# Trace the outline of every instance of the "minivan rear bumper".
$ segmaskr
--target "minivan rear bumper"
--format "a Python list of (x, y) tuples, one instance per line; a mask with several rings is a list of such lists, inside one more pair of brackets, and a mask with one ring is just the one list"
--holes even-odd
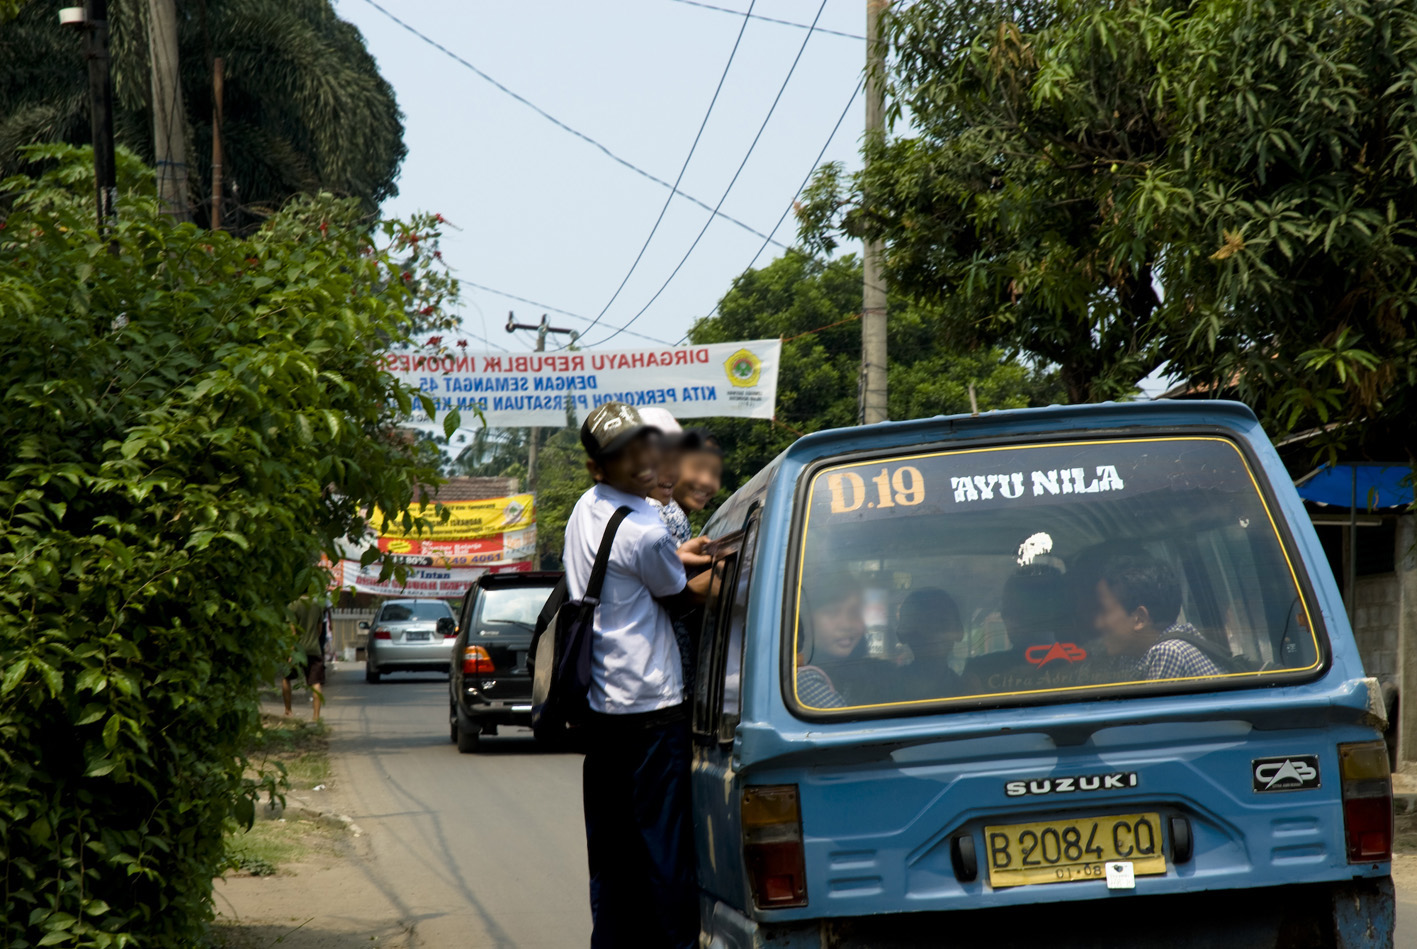
[(1093, 949), (1100, 945), (1154, 949), (1197, 949), (1219, 945), (1260, 949), (1391, 949), (1395, 922), (1395, 894), (1390, 876), (1332, 882), (1166, 895), (1117, 894), (1104, 899), (986, 909), (847, 917), (784, 923), (756, 922), (726, 904), (704, 897), (700, 910), (709, 949), (922, 949), (926, 947), (987, 945), (994, 949)]

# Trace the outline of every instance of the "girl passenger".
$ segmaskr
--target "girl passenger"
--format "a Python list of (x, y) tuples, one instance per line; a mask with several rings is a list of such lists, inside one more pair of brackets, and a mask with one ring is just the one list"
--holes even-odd
[(679, 479), (673, 491), (673, 498), (685, 512), (695, 512), (703, 510), (717, 495), (721, 487), (723, 464), (723, 452), (718, 440), (705, 428), (692, 428), (683, 432), (680, 447), (680, 464)]

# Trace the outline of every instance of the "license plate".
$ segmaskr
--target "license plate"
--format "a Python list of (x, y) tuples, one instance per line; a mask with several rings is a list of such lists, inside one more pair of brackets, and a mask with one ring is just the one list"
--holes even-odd
[(515, 671), (521, 671), (525, 670), (527, 661), (527, 651), (515, 651)]
[(412, 631), (405, 634), (405, 641), (430, 641), (430, 635), (427, 631), (423, 632)]
[(1137, 876), (1166, 873), (1160, 815), (1153, 813), (1136, 814), (985, 827), (984, 831), (986, 856), (991, 886), (997, 888), (1020, 885), (1106, 879), (1105, 864), (1114, 861), (1130, 861)]

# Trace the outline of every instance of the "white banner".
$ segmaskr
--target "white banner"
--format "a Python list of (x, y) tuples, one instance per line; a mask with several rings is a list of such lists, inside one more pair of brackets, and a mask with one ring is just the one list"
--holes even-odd
[(456, 568), (408, 567), (405, 583), (401, 584), (392, 576), (386, 580), (379, 580), (380, 566), (361, 567), (356, 561), (341, 561), (332, 571), (331, 588), (353, 588), (356, 592), (389, 596), (461, 598), (476, 579), (487, 572), (522, 572), (530, 570), (532, 566), (530, 561), (502, 564), (486, 568)]
[[(385, 368), (405, 383), (419, 389), (434, 400), (439, 415), (452, 409), (481, 408), (489, 427), (564, 426), (569, 405), (579, 419), (604, 402), (619, 401), (636, 406), (661, 405), (681, 419), (718, 416), (771, 419), (774, 415), (781, 342), (777, 339), (603, 352), (597, 351), (517, 354), (468, 351), (465, 340), (449, 346), (436, 337), (428, 347), (390, 352), (385, 358)], [(415, 405), (411, 421), (428, 421), (421, 405)]]

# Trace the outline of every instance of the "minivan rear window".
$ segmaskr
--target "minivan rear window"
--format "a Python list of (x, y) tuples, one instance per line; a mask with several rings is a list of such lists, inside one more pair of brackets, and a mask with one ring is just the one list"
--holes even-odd
[(1313, 672), (1323, 661), (1319, 635), (1288, 549), (1252, 470), (1236, 445), (1220, 437), (1114, 439), (932, 452), (829, 465), (812, 475), (801, 520), (793, 622), (785, 630), (796, 665), (789, 687), (795, 706), (806, 711), (897, 711), (991, 698), (1016, 702), (1060, 698), (1059, 693), (1141, 694), (1179, 684), (1200, 689)]
[(473, 636), (478, 635), (478, 630), (484, 626), (513, 627), (531, 635), (539, 614), (552, 590), (552, 586), (511, 586), (486, 588), (480, 591), (475, 615), (473, 619)]

